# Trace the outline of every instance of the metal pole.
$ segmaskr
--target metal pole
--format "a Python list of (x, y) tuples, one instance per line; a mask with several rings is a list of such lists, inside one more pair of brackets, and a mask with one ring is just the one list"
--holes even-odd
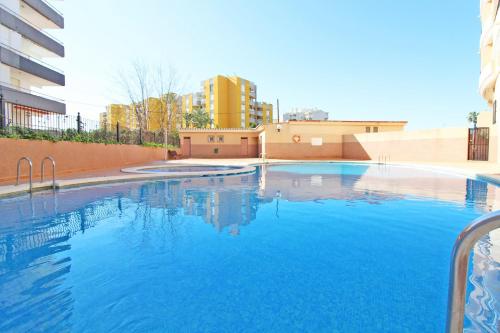
[(468, 278), (468, 266), (470, 253), (473, 247), (481, 237), (495, 229), (500, 228), (500, 211), (496, 211), (480, 217), (474, 221), (461, 232), (456, 241), (452, 252), (450, 270), (447, 325), (446, 333), (463, 333), (463, 328), (466, 298), (466, 290)]
[(0, 129), (2, 129), (6, 127), (5, 124), (6, 122), (5, 111), (3, 98), (3, 94), (1, 93), (0, 93)]
[(116, 127), (116, 140), (119, 144), (120, 140), (120, 127), (119, 122), (117, 122)]
[(80, 133), (81, 131), (81, 117), (79, 112), (78, 111), (77, 118), (77, 132)]
[(277, 121), (279, 124), (280, 120), (280, 116), (279, 103), (279, 99), (277, 99)]

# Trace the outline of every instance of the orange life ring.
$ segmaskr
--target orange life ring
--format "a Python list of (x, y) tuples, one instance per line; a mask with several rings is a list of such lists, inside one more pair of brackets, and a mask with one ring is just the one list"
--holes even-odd
[(293, 134), (292, 139), (294, 142), (295, 143), (299, 143), (301, 139), (302, 138), (298, 135), (294, 135)]

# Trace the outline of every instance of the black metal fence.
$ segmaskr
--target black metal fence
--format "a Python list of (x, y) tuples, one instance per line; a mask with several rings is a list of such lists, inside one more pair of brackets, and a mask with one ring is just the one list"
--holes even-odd
[[(159, 144), (165, 144), (165, 136), (163, 131), (150, 131), (139, 129), (130, 129), (122, 127), (119, 123), (115, 124), (105, 124), (98, 121), (84, 118), (79, 115), (68, 115), (46, 112), (41, 110), (9, 103), (4, 103), (3, 112), (0, 113), (0, 136), (15, 137), (30, 139), (38, 139), (71, 141), (105, 143), (136, 144), (146, 144), (150, 143)], [(168, 145), (179, 146), (179, 138), (177, 133), (169, 133), (167, 140)]]

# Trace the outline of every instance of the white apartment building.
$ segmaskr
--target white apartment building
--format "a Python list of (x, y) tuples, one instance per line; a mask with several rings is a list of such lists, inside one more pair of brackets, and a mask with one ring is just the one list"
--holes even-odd
[(47, 2), (43, 0), (0, 0), (0, 121), (0, 126), (8, 125), (8, 121), (18, 122), (17, 118), (30, 119), (33, 114), (66, 114), (66, 107), (63, 102), (54, 98), (35, 92), (34, 89), (49, 86), (65, 86), (65, 76), (62, 71), (46, 63), (42, 59), (57, 57), (64, 57), (65, 53), (64, 45), (47, 31), (51, 29), (64, 29), (64, 19), (61, 13)]
[(292, 108), (290, 112), (283, 114), (283, 121), (298, 120), (328, 120), (329, 115), (328, 112), (315, 108)]

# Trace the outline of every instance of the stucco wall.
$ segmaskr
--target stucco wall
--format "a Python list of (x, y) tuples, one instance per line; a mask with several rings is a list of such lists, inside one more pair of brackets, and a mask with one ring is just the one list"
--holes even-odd
[(369, 159), (376, 160), (381, 156), (385, 156), (392, 161), (422, 161), (445, 162), (467, 162), (468, 132), (467, 128), (447, 128), (445, 129), (437, 129), (403, 132), (397, 132), (345, 135), (343, 137), (343, 158), (365, 160)]
[[(335, 158), (342, 158), (343, 154), (343, 134), (365, 133), (368, 126), (372, 131), (375, 126), (379, 132), (399, 131), (404, 129), (405, 123), (389, 122), (338, 122), (312, 122), (291, 122), (279, 124), (271, 124), (264, 126), (266, 138), (266, 145), (265, 150), (267, 158), (288, 159), (312, 159)], [(313, 145), (314, 139), (321, 139), (322, 145)]]
[[(132, 145), (111, 145), (70, 142), (59, 142), (5, 139), (0, 139), (0, 181), (9, 181), (15, 179), (17, 162), (20, 157), (26, 156), (31, 158), (33, 162), (33, 175), (38, 178), (40, 176), (41, 160), (47, 156), (51, 156), (55, 159), (57, 174), (92, 171), (103, 169), (120, 168), (130, 165), (164, 159), (164, 149), (144, 147)], [(28, 174), (27, 163), (23, 162), (22, 171), (23, 176)], [(46, 170), (52, 170), (48, 162), (46, 162)], [(50, 171), (46, 171), (48, 176)]]
[[(196, 158), (226, 158), (249, 157), (258, 157), (258, 131), (238, 130), (223, 130), (215, 129), (204, 131), (197, 130), (191, 131), (180, 131), (181, 148), (185, 145), (185, 139), (189, 137), (191, 145), (191, 157)], [(241, 141), (242, 138), (248, 138), (248, 153), (243, 156)], [(216, 142), (209, 142), (208, 137), (213, 136)], [(219, 142), (218, 137), (223, 136), (223, 142)]]

